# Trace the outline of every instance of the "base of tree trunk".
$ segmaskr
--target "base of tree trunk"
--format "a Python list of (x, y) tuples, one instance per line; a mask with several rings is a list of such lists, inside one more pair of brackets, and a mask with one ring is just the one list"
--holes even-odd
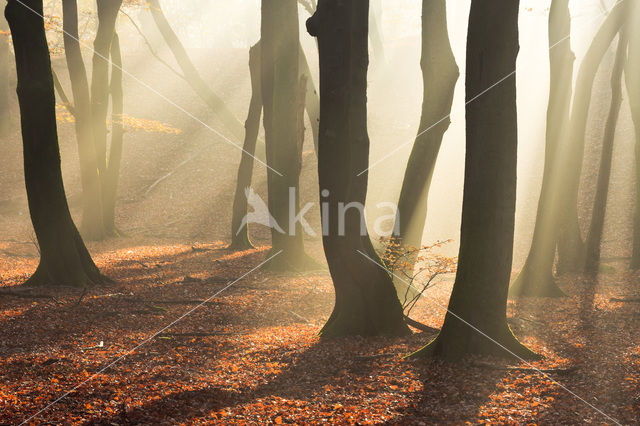
[(266, 269), (274, 272), (299, 272), (324, 269), (327, 268), (302, 250), (286, 249), (277, 249), (271, 248), (266, 257), (268, 259), (274, 257), (265, 266)]
[(241, 233), (233, 236), (232, 241), (227, 248), (227, 249), (235, 251), (242, 251), (254, 249), (255, 247), (251, 242), (249, 238), (247, 233)]
[[(460, 325), (452, 327), (456, 329), (448, 331), (444, 328), (428, 345), (408, 356), (408, 359), (440, 358), (450, 361), (458, 361), (468, 355), (475, 355), (492, 356), (509, 359), (523, 360), (535, 360), (543, 358), (529, 349), (517, 340), (506, 323), (497, 332), (486, 333), (492, 340), (481, 334), (476, 330), (467, 325), (455, 320)], [(467, 327), (467, 338), (461, 338), (458, 332), (462, 330), (458, 327)]]
[(86, 267), (76, 267), (71, 270), (59, 271), (53, 271), (41, 262), (35, 273), (22, 285), (26, 287), (75, 287), (82, 288), (102, 286), (113, 284), (112, 280), (101, 273), (91, 265), (86, 265)]
[(544, 273), (540, 274), (532, 272), (527, 268), (522, 270), (509, 290), (509, 298), (513, 299), (521, 297), (549, 297), (553, 298), (564, 297), (568, 295), (558, 286), (556, 281), (551, 273)]
[(354, 336), (370, 337), (375, 336), (388, 336), (401, 337), (411, 335), (412, 332), (404, 320), (403, 316), (398, 317), (397, 313), (391, 310), (387, 312), (381, 311), (379, 306), (366, 308), (362, 307), (358, 309), (345, 303), (346, 307), (342, 308), (336, 307), (326, 324), (323, 327), (319, 334), (320, 338), (336, 338)]

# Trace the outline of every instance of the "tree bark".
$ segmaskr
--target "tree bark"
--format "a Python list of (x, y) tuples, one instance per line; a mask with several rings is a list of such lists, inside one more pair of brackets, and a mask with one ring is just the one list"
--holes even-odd
[(23, 141), (25, 182), (30, 213), (41, 255), (39, 266), (33, 276), (24, 284), (34, 286), (88, 286), (106, 283), (108, 279), (101, 274), (91, 258), (72, 220), (67, 203), (62, 178), (55, 112), (55, 97), (51, 66), (44, 25), (42, 0), (22, 0), (26, 6), (15, 0), (10, 0), (7, 5), (6, 13), (12, 32), (18, 79), (18, 98), (20, 106)]
[(600, 263), (601, 244), (604, 226), (608, 193), (612, 164), (615, 133), (622, 101), (622, 76), (627, 56), (628, 43), (626, 30), (621, 28), (614, 67), (612, 72), (611, 83), (612, 94), (610, 108), (604, 132), (600, 165), (590, 227), (586, 242), (586, 251), (584, 272), (595, 276), (598, 272)]
[(640, 19), (640, 5), (635, 1), (631, 13), (631, 23), (628, 27), (629, 35), (629, 39), (628, 58), (625, 71), (625, 81), (635, 132), (635, 198), (633, 228), (633, 249), (630, 264), (630, 269), (640, 269), (640, 28), (637, 24)]
[(550, 89), (548, 102), (544, 170), (541, 190), (537, 210), (536, 221), (530, 250), (524, 266), (510, 290), (510, 297), (530, 296), (541, 297), (558, 297), (566, 295), (557, 285), (553, 275), (553, 270), (560, 222), (559, 197), (559, 189), (562, 183), (558, 180), (560, 172), (559, 147), (568, 137), (568, 124), (570, 115), (573, 80), (573, 68), (575, 56), (571, 48), (571, 39), (566, 37), (571, 33), (571, 18), (569, 8), (569, 0), (554, 0), (551, 5), (549, 20)]
[(9, 59), (10, 55), (9, 42), (9, 34), (1, 34), (4, 32), (8, 32), (8, 26), (4, 17), (5, 16), (0, 16), (0, 137), (6, 136), (10, 130), (11, 116), (9, 104), (9, 71), (10, 63)]
[[(152, 16), (157, 27), (172, 53), (181, 70), (184, 74), (186, 82), (190, 85), (196, 94), (204, 101), (232, 135), (238, 141), (243, 139), (245, 131), (243, 125), (227, 107), (222, 99), (216, 94), (212, 90), (202, 77), (189, 57), (184, 47), (168, 21), (161, 7), (160, 0), (149, 0), (150, 10)], [(257, 158), (264, 160), (264, 142), (259, 140), (257, 150)]]
[(557, 273), (582, 271), (584, 264), (585, 247), (581, 235), (577, 210), (578, 196), (585, 144), (585, 134), (594, 80), (598, 69), (606, 52), (620, 29), (627, 13), (630, 2), (617, 2), (598, 31), (580, 66), (576, 82), (570, 124), (569, 147), (559, 154), (563, 162), (563, 174), (560, 180), (563, 184), (561, 199), (561, 221), (558, 245), (558, 258)]
[(467, 131), (465, 173), (460, 250), (457, 274), (448, 309), (441, 332), (431, 343), (412, 356), (435, 356), (455, 360), (470, 354), (529, 357), (534, 355), (514, 337), (507, 323), (506, 304), (512, 261), (516, 192), (517, 134), (516, 81), (515, 74), (480, 97), (476, 96), (515, 70), (518, 51), (518, 21), (519, 1), (497, 2), (493, 0), (472, 0), (467, 41), (466, 95), (467, 102), (466, 109)]
[(402, 307), (398, 299), (390, 276), (372, 247), (362, 212), (357, 209), (349, 210), (342, 222), (340, 206), (354, 205), (364, 207), (367, 189), (367, 173), (357, 176), (354, 172), (368, 167), (369, 139), (367, 132), (367, 107), (366, 103), (368, 56), (368, 0), (320, 0), (316, 12), (307, 22), (307, 30), (318, 39), (320, 63), (320, 105), (321, 113), (318, 164), (323, 230), (323, 244), (335, 290), (336, 297), (334, 310), (321, 332), (322, 337), (389, 335), (405, 335), (411, 333), (403, 318)]
[(260, 71), (261, 73), (261, 49), (259, 42), (250, 48), (249, 55), (249, 63), (252, 91), (248, 114), (245, 124), (245, 135), (241, 160), (238, 170), (237, 181), (233, 205), (231, 234), (232, 240), (229, 248), (236, 250), (246, 250), (254, 247), (249, 238), (248, 225), (242, 222), (248, 211), (246, 191), (251, 185), (253, 170), (255, 149), (259, 131), (263, 105), (262, 100)]
[[(422, 111), (418, 134), (408, 161), (398, 203), (398, 209), (392, 242), (399, 243), (402, 251), (420, 248), (427, 215), (428, 195), (432, 178), (443, 137), (450, 124), (450, 116), (455, 88), (459, 75), (459, 70), (452, 51), (448, 34), (445, 0), (424, 0), (422, 8), (422, 52), (421, 65), (423, 77), (423, 96)], [(415, 258), (410, 258), (406, 269), (412, 272)]]
[(122, 60), (119, 35), (115, 31), (110, 50), (112, 64), (110, 88), (112, 109), (111, 120), (112, 123), (110, 152), (106, 171), (106, 175), (103, 181), (103, 205), (105, 230), (109, 236), (119, 236), (120, 234), (115, 223), (115, 207), (116, 203), (118, 182), (123, 149), (124, 127), (123, 122), (124, 104)]
[(80, 164), (82, 191), (82, 217), (81, 232), (84, 237), (91, 240), (101, 240), (106, 236), (104, 227), (102, 205), (102, 191), (96, 156), (96, 152), (92, 120), (91, 99), (88, 79), (79, 41), (77, 0), (62, 0), (65, 55), (70, 78), (73, 97), (75, 127)]
[(299, 181), (302, 159), (302, 142), (299, 136), (301, 123), (298, 116), (298, 107), (300, 98), (299, 87), (299, 47), (298, 8), (296, 0), (281, 0), (277, 2), (270, 0), (262, 0), (261, 45), (261, 85), (264, 110), (264, 121), (267, 163), (270, 167), (267, 172), (269, 212), (283, 230), (272, 228), (272, 253), (282, 253), (269, 264), (269, 268), (283, 270), (296, 270), (308, 268), (315, 263), (305, 254), (302, 225), (294, 220), (299, 211)]

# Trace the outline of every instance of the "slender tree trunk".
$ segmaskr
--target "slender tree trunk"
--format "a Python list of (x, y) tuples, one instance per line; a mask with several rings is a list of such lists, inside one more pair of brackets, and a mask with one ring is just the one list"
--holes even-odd
[(630, 269), (640, 269), (640, 26), (636, 23), (640, 22), (640, 3), (634, 2), (631, 15), (631, 23), (628, 27), (629, 35), (629, 39), (628, 58), (625, 71), (625, 82), (635, 130), (635, 137), (636, 141), (635, 150), (635, 199), (633, 229), (633, 247), (632, 256), (630, 264)]
[(247, 213), (247, 191), (251, 184), (253, 171), (255, 149), (259, 131), (263, 105), (261, 89), (261, 52), (260, 41), (256, 45), (252, 46), (249, 52), (249, 64), (251, 79), (251, 86), (252, 92), (248, 115), (245, 124), (245, 135), (241, 160), (238, 170), (237, 181), (233, 205), (231, 233), (232, 237), (230, 249), (243, 250), (254, 248), (249, 238), (248, 225), (241, 222)]
[(615, 133), (622, 101), (622, 76), (627, 56), (628, 43), (626, 30), (622, 28), (620, 32), (616, 57), (611, 79), (612, 98), (603, 138), (601, 158), (591, 223), (586, 243), (586, 251), (584, 272), (594, 275), (598, 273), (600, 262), (601, 244), (604, 226), (613, 155)]
[[(163, 11), (159, 0), (149, 0), (150, 11), (157, 27), (172, 53), (175, 59), (183, 73), (186, 81), (192, 88), (197, 95), (206, 103), (213, 112), (219, 118), (226, 128), (233, 136), (238, 141), (243, 139), (245, 131), (243, 125), (227, 107), (222, 99), (216, 94), (212, 90), (208, 84), (203, 79), (191, 60), (181, 42), (176, 34), (173, 30)], [(264, 142), (258, 139), (257, 154), (257, 158), (264, 160)]]
[[(516, 192), (517, 133), (516, 81), (515, 74), (466, 106), (467, 133), (464, 190), (460, 249), (457, 276), (442, 329), (437, 338), (413, 356), (435, 356), (456, 360), (468, 354), (488, 354), (502, 356), (532, 356), (531, 352), (514, 338), (506, 320), (506, 304), (512, 261)], [(466, 98), (469, 101), (515, 69), (518, 50), (518, 21), (519, 1), (497, 2), (493, 0), (472, 0), (467, 43)]]
[(10, 55), (9, 44), (9, 35), (2, 32), (8, 32), (8, 26), (4, 17), (5, 16), (0, 16), (0, 138), (5, 136), (10, 132), (11, 114), (9, 105), (9, 71), (10, 63), (9, 59)]
[[(381, 266), (380, 259), (372, 249), (363, 214), (367, 188), (367, 173), (357, 177), (354, 171), (366, 169), (368, 165), (369, 139), (367, 132), (367, 108), (366, 101), (368, 58), (368, 0), (320, 0), (316, 12), (307, 22), (307, 30), (318, 39), (320, 62), (320, 92), (321, 114), (318, 162), (324, 249), (335, 289), (336, 297), (334, 311), (320, 333), (324, 337), (359, 335), (404, 335), (409, 333), (390, 275)], [(343, 215), (344, 206), (349, 205), (356, 206)]]
[(103, 196), (104, 218), (105, 228), (108, 235), (112, 236), (116, 236), (120, 235), (115, 223), (115, 208), (119, 175), (122, 156), (124, 131), (123, 121), (124, 105), (123, 83), (122, 60), (119, 35), (115, 31), (110, 51), (112, 63), (110, 89), (112, 104), (112, 120), (110, 153), (108, 160), (108, 166), (106, 170), (106, 175), (103, 181)]
[(95, 144), (93, 132), (90, 90), (85, 66), (79, 41), (77, 0), (62, 0), (65, 55), (70, 78), (73, 97), (75, 126), (80, 164), (82, 191), (82, 217), (81, 232), (84, 237), (91, 240), (99, 240), (105, 237), (102, 207), (102, 191), (96, 156)]
[(97, 164), (101, 179), (101, 183), (104, 184), (107, 171), (107, 121), (109, 101), (109, 59), (111, 52), (111, 47), (114, 36), (117, 17), (123, 0), (99, 0), (97, 4), (98, 26), (94, 43), (93, 65), (91, 86), (92, 118), (96, 151)]
[(309, 65), (305, 53), (300, 45), (300, 69), (301, 77), (305, 78), (307, 82), (306, 87), (305, 102), (307, 114), (311, 127), (313, 137), (315, 152), (318, 153), (318, 138), (320, 114), (320, 104), (319, 97)]
[[(418, 134), (408, 161), (400, 194), (393, 238), (394, 244), (398, 243), (401, 251), (410, 250), (421, 246), (427, 214), (428, 195), (432, 178), (443, 137), (449, 126), (454, 93), (459, 76), (459, 71), (451, 47), (448, 34), (445, 0), (423, 0), (422, 19), (422, 52), (421, 65), (423, 76), (423, 98), (422, 111)], [(408, 260), (407, 271), (413, 271), (414, 258)]]
[(578, 219), (577, 206), (585, 143), (585, 135), (594, 79), (601, 62), (624, 21), (630, 2), (617, 2), (598, 31), (580, 66), (577, 78), (570, 123), (569, 147), (566, 152), (560, 153), (564, 166), (561, 168), (565, 171), (560, 181), (564, 183), (562, 190), (561, 221), (558, 245), (558, 262), (557, 269), (558, 273), (583, 271), (585, 248), (581, 235)]
[(376, 61), (384, 64), (386, 61), (381, 22), (382, 11), (381, 0), (373, 0), (371, 5), (369, 19), (371, 45), (374, 55)]
[(304, 250), (303, 230), (301, 224), (294, 220), (299, 211), (299, 181), (302, 159), (302, 147), (299, 134), (301, 124), (298, 119), (299, 89), (299, 46), (298, 9), (296, 0), (262, 0), (261, 49), (261, 84), (264, 109), (264, 122), (266, 145), (267, 163), (270, 167), (267, 173), (269, 209), (272, 216), (284, 232), (278, 229), (272, 228), (272, 252), (283, 252), (269, 264), (270, 268), (283, 270), (309, 268), (313, 263)]
[(44, 26), (42, 0), (10, 0), (7, 5), (6, 13), (12, 32), (18, 79), (18, 98), (20, 106), (23, 142), (25, 182), (30, 213), (41, 255), (39, 266), (34, 274), (25, 284), (34, 286), (86, 286), (102, 284), (108, 281), (100, 272), (92, 260), (73, 222), (68, 208), (62, 178), (55, 112), (55, 97), (51, 66)]
[(558, 287), (553, 275), (553, 268), (559, 229), (560, 205), (559, 158), (559, 147), (567, 138), (573, 80), (573, 67), (575, 59), (568, 36), (571, 32), (571, 18), (569, 8), (569, 0), (554, 0), (551, 5), (549, 20), (550, 87), (547, 119), (544, 172), (533, 237), (529, 253), (523, 268), (510, 290), (510, 297), (528, 296), (547, 297), (557, 297), (564, 296), (564, 292)]

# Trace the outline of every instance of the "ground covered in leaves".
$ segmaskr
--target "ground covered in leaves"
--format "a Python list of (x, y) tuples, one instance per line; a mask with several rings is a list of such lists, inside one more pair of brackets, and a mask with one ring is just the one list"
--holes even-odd
[[(25, 242), (2, 242), (0, 314), (2, 333), (0, 352), (0, 423), (17, 423), (29, 419), (34, 423), (84, 422), (97, 424), (224, 423), (406, 423), (410, 424), (463, 423), (634, 423), (640, 417), (640, 311), (638, 303), (615, 300), (638, 297), (638, 276), (609, 269), (594, 282), (572, 277), (561, 282), (571, 298), (552, 300), (525, 300), (508, 306), (513, 330), (529, 346), (546, 357), (533, 364), (474, 358), (458, 365), (435, 360), (411, 362), (402, 358), (431, 339), (426, 332), (403, 338), (318, 340), (317, 333), (332, 309), (333, 291), (327, 271), (282, 275), (261, 267), (267, 247), (236, 253), (225, 250), (223, 243), (175, 242), (131, 238), (92, 245), (98, 262), (117, 283), (108, 288), (23, 291), (16, 287), (36, 265), (35, 248)], [(427, 291), (427, 296), (412, 313), (414, 318), (437, 328), (441, 324), (452, 282), (443, 280)], [(623, 263), (612, 265), (623, 272)]]

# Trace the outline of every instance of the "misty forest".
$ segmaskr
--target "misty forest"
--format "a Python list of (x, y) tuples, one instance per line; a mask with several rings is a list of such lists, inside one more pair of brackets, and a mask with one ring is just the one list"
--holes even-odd
[(640, 0), (3, 0), (0, 21), (0, 424), (586, 424), (640, 424)]

